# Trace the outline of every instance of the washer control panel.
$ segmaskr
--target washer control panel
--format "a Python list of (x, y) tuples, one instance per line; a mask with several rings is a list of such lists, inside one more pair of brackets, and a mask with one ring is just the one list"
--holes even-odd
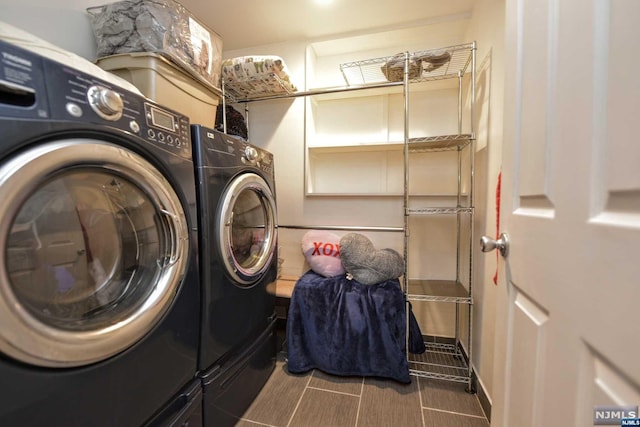
[(171, 147), (188, 147), (190, 150), (190, 127), (188, 119), (184, 116), (158, 106), (149, 102), (145, 102), (144, 106), (145, 130), (146, 134), (142, 136), (152, 141)]
[(77, 122), (115, 128), (136, 136), (182, 157), (191, 159), (190, 128), (189, 119), (184, 115), (160, 105), (142, 95), (126, 90), (110, 80), (106, 80), (0, 40), (0, 60), (3, 66), (0, 70), (0, 113), (5, 117), (16, 117)]

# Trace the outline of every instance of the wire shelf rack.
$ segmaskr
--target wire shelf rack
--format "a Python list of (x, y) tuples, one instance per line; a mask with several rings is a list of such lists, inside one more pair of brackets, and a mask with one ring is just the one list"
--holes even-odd
[[(465, 74), (471, 61), (473, 44), (459, 45), (436, 49), (418, 51), (409, 53), (409, 81), (416, 82), (456, 78)], [(395, 55), (344, 63), (339, 66), (347, 86), (362, 85), (403, 81), (406, 52)]]
[(465, 214), (469, 214), (473, 213), (473, 208), (469, 207), (424, 207), (422, 208), (408, 208), (406, 213), (413, 215), (454, 215), (460, 213)]
[(469, 382), (469, 368), (465, 358), (455, 345), (429, 342), (425, 342), (426, 350), (423, 354), (417, 354), (409, 353), (409, 361), (410, 374), (414, 376), (452, 381), (456, 382), (465, 383)]
[(424, 152), (447, 151), (461, 150), (470, 144), (473, 138), (472, 134), (456, 134), (454, 135), (445, 135), (429, 137), (413, 138), (409, 139), (409, 148), (410, 152)]
[(424, 301), (443, 302), (471, 304), (471, 297), (467, 289), (460, 282), (453, 280), (431, 280), (409, 279), (408, 290), (406, 297), (408, 301)]
[(229, 78), (224, 79), (222, 84), (225, 95), (230, 98), (232, 102), (237, 102), (250, 99), (255, 100), (259, 100), (265, 98), (277, 96), (284, 97), (296, 94), (291, 85), (283, 80), (274, 73), (269, 73), (271, 74), (244, 80)]

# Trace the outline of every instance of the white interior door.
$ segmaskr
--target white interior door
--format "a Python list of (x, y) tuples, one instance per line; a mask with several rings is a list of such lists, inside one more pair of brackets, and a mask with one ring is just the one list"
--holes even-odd
[(640, 299), (640, 258), (637, 253), (640, 242), (640, 140), (636, 133), (640, 119), (640, 2), (636, 0), (508, 0), (506, 10), (506, 55), (505, 120), (502, 207), (502, 230), (510, 235), (510, 251), (498, 285), (502, 288), (496, 331), (496, 353), (492, 426), (593, 426), (595, 406), (640, 404), (640, 330), (638, 303)]

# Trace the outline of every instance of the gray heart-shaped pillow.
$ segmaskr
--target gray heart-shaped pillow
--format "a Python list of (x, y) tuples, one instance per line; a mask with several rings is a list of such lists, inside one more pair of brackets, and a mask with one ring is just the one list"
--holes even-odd
[(388, 248), (379, 250), (376, 250), (372, 242), (364, 235), (357, 233), (350, 233), (343, 236), (340, 240), (340, 257), (343, 265), (346, 272), (351, 274), (355, 280), (366, 285), (371, 285), (400, 277), (404, 272), (404, 261), (401, 255), (397, 251)]

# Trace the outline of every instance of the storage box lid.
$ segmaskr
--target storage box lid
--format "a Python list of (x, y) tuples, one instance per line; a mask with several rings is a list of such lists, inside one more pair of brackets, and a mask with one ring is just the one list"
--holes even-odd
[(187, 93), (197, 98), (201, 98), (204, 96), (211, 99), (201, 99), (202, 101), (210, 103), (215, 100), (217, 105), (217, 100), (223, 95), (220, 89), (212, 85), (202, 77), (188, 72), (183, 68), (175, 64), (160, 54), (148, 52), (133, 52), (129, 53), (118, 54), (100, 58), (96, 62), (102, 69), (114, 72), (125, 69), (133, 71), (138, 70), (151, 70), (161, 75), (182, 91)]

